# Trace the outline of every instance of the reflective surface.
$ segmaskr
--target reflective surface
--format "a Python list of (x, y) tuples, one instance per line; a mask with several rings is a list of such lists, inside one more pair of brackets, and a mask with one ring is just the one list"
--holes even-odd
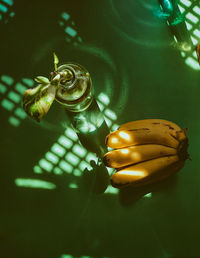
[[(195, 45), (200, 39), (200, 27), (199, 23), (200, 11), (199, 1), (182, 0), (178, 2), (180, 11), (187, 23), (172, 28), (167, 25), (168, 16), (160, 10), (160, 1), (152, 0), (124, 1), (60, 1), (54, 2), (46, 1), (16, 1), (0, 0), (1, 60), (0, 82), (1, 114), (0, 138), (1, 166), (0, 173), (1, 181), (1, 219), (0, 236), (1, 240), (0, 257), (56, 257), (60, 258), (85, 257), (111, 257), (194, 258), (199, 257), (198, 239), (200, 210), (199, 205), (200, 188), (199, 137), (200, 124), (199, 115), (200, 74), (195, 51)], [(83, 65), (91, 75), (95, 97), (111, 131), (115, 130), (118, 125), (129, 121), (148, 118), (158, 118), (173, 121), (182, 128), (188, 128), (189, 151), (192, 161), (187, 161), (185, 167), (176, 175), (162, 182), (137, 189), (124, 189), (119, 191), (111, 186), (107, 187), (108, 180), (107, 171), (89, 147), (81, 145), (77, 135), (71, 127), (63, 108), (55, 102), (44, 120), (38, 123), (28, 118), (22, 108), (22, 97), (25, 90), (35, 86), (33, 79), (38, 75), (49, 76), (49, 72), (53, 70), (53, 51), (59, 56), (60, 63), (73, 62)]]

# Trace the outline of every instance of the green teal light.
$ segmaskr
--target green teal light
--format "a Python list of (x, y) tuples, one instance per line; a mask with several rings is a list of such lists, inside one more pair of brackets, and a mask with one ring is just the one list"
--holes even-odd
[(78, 187), (78, 185), (74, 183), (70, 183), (69, 186), (69, 188), (73, 189), (77, 189)]
[(10, 14), (10, 18), (11, 16), (12, 18), (15, 16), (15, 12), (11, 12)]
[(2, 75), (1, 77), (1, 81), (7, 84), (8, 85), (12, 85), (14, 81), (12, 77), (6, 75)]
[(96, 164), (98, 160), (97, 156), (92, 153), (88, 153), (87, 157), (86, 155), (86, 161), (89, 163), (91, 163), (89, 162), (93, 160), (96, 161)]
[(84, 161), (82, 161), (79, 165), (80, 170), (82, 171), (86, 170), (84, 169), (92, 170), (92, 167), (89, 165), (90, 164)]
[(72, 172), (73, 168), (71, 165), (63, 160), (61, 160), (59, 164), (60, 168), (64, 170), (66, 173), (70, 174)]
[(78, 40), (81, 44), (82, 42), (82, 38), (80, 37), (78, 37)]
[(27, 116), (23, 109), (21, 108), (17, 108), (14, 113), (15, 115), (22, 119), (25, 119)]
[[(22, 100), (24, 93), (27, 88), (27, 86), (23, 85), (22, 82), (19, 82), (15, 83), (13, 78), (7, 75), (2, 75), (0, 78), (1, 82), (0, 83), (0, 94), (4, 94), (4, 98), (1, 102), (1, 106), (12, 113), (13, 114), (9, 117), (8, 121), (12, 126), (16, 127), (20, 125), (22, 119), (23, 121), (27, 116), (23, 109), (21, 107)], [(28, 86), (33, 85), (33, 80), (32, 80), (28, 78), (22, 78), (23, 83), (29, 84), (28, 85)]]
[(73, 142), (68, 138), (64, 136), (61, 136), (58, 140), (59, 143), (65, 147), (65, 148), (70, 149), (73, 144)]
[(196, 16), (189, 12), (189, 13), (186, 14), (186, 18), (195, 24), (200, 20), (196, 17)]
[(191, 37), (191, 38), (193, 45), (197, 45), (198, 44), (198, 40), (192, 36)]
[(56, 187), (56, 185), (52, 183), (37, 179), (21, 178), (16, 178), (15, 180), (15, 184), (19, 187), (36, 188), (45, 189), (49, 189), (49, 190), (57, 188)]
[(119, 193), (119, 189), (113, 187), (109, 185), (106, 190), (105, 193), (106, 194), (118, 194)]
[(200, 7), (197, 6), (196, 5), (193, 9), (194, 12), (198, 15), (200, 15)]
[(179, 6), (179, 9), (181, 13), (184, 13), (185, 12), (185, 8), (184, 8), (181, 6)]
[(13, 1), (11, 0), (2, 0), (3, 2), (11, 6), (13, 5)]
[(187, 0), (180, 0), (181, 3), (188, 7), (192, 6), (191, 5), (191, 1)]
[[(61, 254), (60, 258), (93, 258), (93, 256), (82, 255), (80, 256), (74, 256), (70, 254)], [(109, 258), (104, 256), (103, 256), (102, 258)]]
[(187, 29), (190, 30), (192, 29), (192, 25), (188, 22), (185, 22), (186, 24)]
[(169, 13), (173, 12), (173, 7), (171, 1), (167, 0), (164, 0), (163, 3), (164, 7), (164, 11), (165, 9), (167, 13)]
[(106, 109), (105, 112), (105, 114), (109, 119), (116, 120), (117, 118), (116, 114), (111, 110), (110, 109)]
[(103, 111), (105, 107), (104, 106), (101, 102), (97, 100), (97, 103), (100, 110)]
[(105, 120), (108, 127), (110, 128), (112, 124), (112, 121), (106, 117), (105, 116)]
[(10, 101), (6, 99), (5, 99), (1, 102), (2, 108), (3, 106), (6, 110), (11, 111), (13, 110), (15, 105), (13, 105), (15, 104)]
[(7, 91), (7, 89), (1, 82), (0, 84), (0, 93), (3, 94)]
[(42, 171), (41, 167), (36, 165), (36, 166), (33, 167), (33, 169), (34, 173), (41, 174), (42, 172)]
[(0, 11), (4, 13), (6, 13), (8, 9), (7, 7), (0, 3)]
[(61, 16), (65, 21), (69, 20), (70, 16), (68, 13), (64, 12), (61, 14)]
[(181, 55), (184, 59), (186, 65), (195, 70), (199, 72), (200, 68), (196, 54), (194, 51), (196, 47), (196, 46), (200, 41), (200, 6), (198, 1), (180, 0), (178, 4), (178, 6), (180, 10), (182, 15), (184, 15), (186, 19), (185, 22), (186, 27), (190, 35), (191, 40), (192, 44), (188, 42), (188, 46), (191, 45), (190, 51), (188, 47), (185, 48), (185, 46), (183, 43), (183, 47), (179, 48)]
[(61, 27), (64, 26), (64, 22), (62, 21), (60, 21), (58, 22)]
[(8, 120), (10, 124), (14, 126), (14, 127), (18, 127), (20, 124), (20, 120), (12, 116), (10, 116)]
[(188, 57), (185, 61), (186, 64), (192, 68), (196, 70), (200, 70), (199, 68), (199, 64), (194, 58), (190, 57)]
[(77, 141), (78, 140), (78, 136), (77, 135), (71, 128), (67, 128), (65, 131), (65, 135), (70, 139), (74, 141)]
[(82, 39), (78, 34), (75, 28), (75, 22), (71, 19), (70, 15), (66, 12), (62, 12), (60, 18), (60, 20), (58, 22), (61, 27), (63, 27), (66, 37), (65, 39), (67, 43), (71, 43), (72, 45), (76, 47), (78, 44), (82, 42)]
[(111, 131), (116, 131), (119, 127), (119, 125), (115, 124), (113, 124), (111, 128)]
[(178, 16), (169, 24), (173, 26), (178, 25), (178, 24), (183, 22), (185, 18), (184, 15), (178, 14), (180, 15), (176, 15)]
[[(109, 175), (112, 175), (114, 173), (115, 169), (113, 168), (111, 168), (107, 167), (107, 169), (109, 173)], [(110, 151), (111, 150), (108, 146), (108, 151)]]
[(106, 105), (107, 106), (110, 102), (110, 101), (107, 95), (103, 93), (100, 93), (98, 97), (98, 100), (102, 102), (102, 104)]
[(24, 94), (25, 90), (27, 89), (23, 84), (19, 83), (18, 82), (15, 86), (16, 92), (17, 90), (20, 94)]
[(50, 152), (47, 152), (45, 156), (47, 160), (52, 162), (53, 164), (57, 164), (59, 160), (59, 158), (57, 156)]
[(73, 172), (74, 176), (77, 176), (78, 177), (82, 175), (81, 171), (78, 169), (74, 169)]
[(15, 103), (19, 103), (21, 100), (21, 96), (20, 96), (16, 93), (12, 91), (11, 90), (8, 94), (8, 98), (15, 102)]
[(196, 60), (197, 59), (197, 55), (196, 51), (193, 51), (193, 56)]
[(4, 20), (5, 24), (8, 22), (8, 18), (12, 17), (11, 18), (16, 14), (13, 11), (9, 12), (10, 5), (11, 6), (13, 5), (13, 1), (9, 0), (1, 0), (0, 3), (0, 20)]
[(80, 160), (77, 156), (70, 152), (66, 154), (68, 155), (65, 156), (66, 161), (67, 161), (73, 165), (73, 166), (77, 166), (79, 164)]
[(23, 83), (30, 87), (34, 86), (35, 83), (34, 80), (27, 78), (23, 78), (22, 81)]
[(72, 151), (75, 153), (77, 153), (75, 154), (82, 158), (86, 155), (87, 152), (84, 148), (77, 144), (76, 143), (73, 147)]
[(63, 254), (59, 257), (62, 258), (75, 258), (71, 255), (69, 254)]
[(77, 32), (71, 27), (69, 26), (65, 28), (65, 32), (71, 36), (71, 37), (75, 37), (77, 34)]
[(56, 175), (60, 175), (64, 173), (63, 172), (59, 167), (55, 167), (53, 171)]
[(193, 33), (196, 37), (200, 38), (200, 30), (196, 29), (195, 29)]
[(39, 162), (40, 167), (47, 171), (47, 172), (51, 172), (51, 171), (53, 167), (53, 165), (51, 163), (44, 159), (41, 159)]
[(51, 149), (52, 151), (53, 152), (59, 156), (60, 157), (61, 157), (65, 154), (66, 150), (58, 144), (56, 142), (52, 147)]
[(152, 193), (147, 193), (147, 194), (142, 197), (144, 198), (151, 198), (152, 197)]

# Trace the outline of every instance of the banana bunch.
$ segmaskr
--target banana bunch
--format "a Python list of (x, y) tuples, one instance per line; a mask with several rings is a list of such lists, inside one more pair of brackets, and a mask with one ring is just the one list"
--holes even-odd
[(106, 166), (117, 169), (116, 173), (113, 174), (111, 178), (111, 184), (115, 187), (121, 188), (130, 185), (139, 186), (161, 180), (178, 171), (184, 166), (186, 160), (189, 156), (187, 152), (188, 144), (188, 139), (186, 133), (186, 129), (182, 130), (179, 126), (169, 121), (158, 119), (148, 119), (144, 120), (140, 120), (127, 123), (120, 126), (117, 131), (111, 132), (106, 138), (106, 146), (116, 150), (112, 150), (104, 155), (103, 160)]

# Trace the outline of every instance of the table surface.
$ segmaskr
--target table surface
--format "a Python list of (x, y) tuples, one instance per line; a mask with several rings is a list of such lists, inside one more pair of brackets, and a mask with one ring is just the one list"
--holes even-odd
[[(67, 258), (74, 257), (88, 257), (185, 258), (199, 257), (200, 177), (199, 148), (200, 112), (199, 108), (200, 80), (198, 66), (194, 69), (186, 64), (180, 50), (180, 45), (175, 43), (165, 18), (156, 16), (159, 6), (156, 0), (120, 1), (107, 0), (97, 1), (88, 0), (82, 1), (14, 1), (16, 2), (0, 0), (0, 9), (2, 16), (0, 22), (1, 39), (0, 43), (1, 55), (0, 85), (1, 106), (0, 111), (1, 119), (0, 134), (1, 170), (0, 174), (1, 218), (0, 236), (1, 242), (0, 257), (34, 258), (47, 257)], [(74, 132), (69, 129), (65, 113), (59, 103), (54, 103), (47, 115), (41, 123), (33, 122), (22, 110), (22, 98), (24, 89), (35, 86), (33, 79), (38, 75), (48, 76), (53, 68), (53, 51), (57, 54), (61, 63), (73, 61), (82, 65), (90, 72), (93, 83), (94, 94), (101, 105), (110, 127), (116, 126), (129, 121), (150, 118), (159, 118), (175, 122), (182, 128), (188, 128), (190, 162), (186, 161), (185, 166), (177, 175), (155, 185), (135, 190), (118, 191), (110, 186), (103, 194), (101, 188), (101, 170), (105, 172), (103, 167), (96, 167), (84, 177), (82, 172), (94, 155), (80, 145)]]

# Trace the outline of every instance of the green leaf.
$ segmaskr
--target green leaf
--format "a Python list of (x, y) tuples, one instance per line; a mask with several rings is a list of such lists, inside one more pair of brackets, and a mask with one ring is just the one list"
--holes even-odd
[(48, 78), (42, 76), (38, 76), (34, 79), (37, 83), (44, 84), (49, 84), (50, 83)]
[(41, 84), (35, 88), (26, 90), (24, 94), (23, 103), (23, 107), (25, 111), (30, 117), (39, 122), (47, 113), (49, 110), (55, 98), (56, 91), (56, 87), (55, 86), (50, 84), (46, 85)]
[(53, 85), (57, 85), (60, 80), (60, 76), (61, 78), (60, 74), (57, 74), (51, 81), (51, 82)]
[(59, 62), (59, 60), (55, 53), (53, 53), (54, 59), (54, 63), (55, 71), (57, 71), (57, 65)]

